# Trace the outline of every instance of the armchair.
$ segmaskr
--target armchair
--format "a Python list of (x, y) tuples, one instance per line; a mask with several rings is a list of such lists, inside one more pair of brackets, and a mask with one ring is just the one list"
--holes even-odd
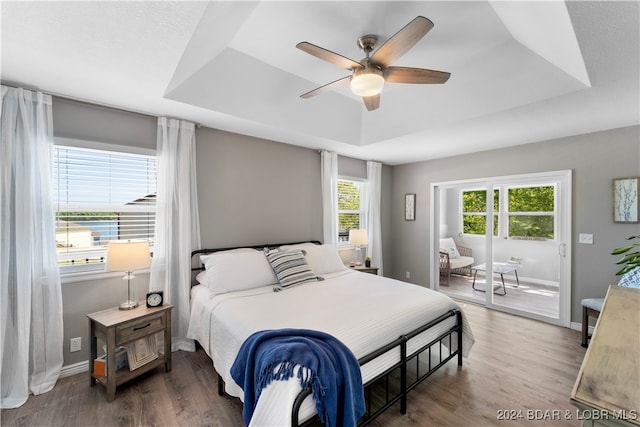
[(458, 246), (452, 238), (440, 239), (439, 247), (440, 256), (439, 258), (440, 280), (440, 285), (449, 285), (451, 273), (458, 274), (471, 275), (471, 266), (474, 262), (471, 249), (463, 246)]

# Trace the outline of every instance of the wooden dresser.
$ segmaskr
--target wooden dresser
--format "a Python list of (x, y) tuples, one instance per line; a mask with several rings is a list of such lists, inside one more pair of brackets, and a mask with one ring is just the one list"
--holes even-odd
[(571, 397), (572, 404), (576, 406), (578, 418), (582, 420), (584, 427), (617, 426), (640, 426), (640, 289), (614, 286), (609, 287), (603, 308), (577, 378)]

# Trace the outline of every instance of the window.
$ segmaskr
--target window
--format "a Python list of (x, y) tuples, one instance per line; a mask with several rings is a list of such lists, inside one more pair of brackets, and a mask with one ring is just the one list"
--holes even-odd
[(508, 236), (518, 238), (547, 239), (555, 239), (554, 227), (555, 219), (555, 186), (550, 185), (548, 186), (513, 187), (508, 189)]
[(107, 242), (111, 240), (125, 239), (148, 240), (153, 244), (155, 216), (156, 178), (156, 160), (154, 156), (63, 146), (54, 146), (54, 208), (56, 212), (56, 240), (58, 259), (62, 273), (92, 270), (102, 270)]
[[(522, 186), (504, 185), (494, 189), (494, 224), (493, 235), (519, 239), (543, 240), (555, 238), (555, 203), (556, 189), (555, 185), (532, 185)], [(462, 190), (462, 225), (464, 234), (479, 235), (485, 235), (486, 227), (486, 190)], [(502, 201), (500, 197), (501, 192), (505, 197)]]
[(356, 181), (344, 179), (338, 179), (338, 229), (339, 233), (338, 242), (340, 244), (348, 243), (349, 235), (349, 230), (362, 228), (362, 220), (364, 217), (361, 210), (361, 194), (363, 187), (363, 183)]
[[(463, 226), (463, 233), (468, 234), (485, 235), (486, 231), (486, 215), (487, 209), (486, 202), (487, 190), (470, 190), (462, 192), (462, 204), (463, 208), (462, 212)], [(498, 236), (499, 224), (499, 191), (497, 188), (494, 192), (494, 228), (493, 232), (494, 236)]]

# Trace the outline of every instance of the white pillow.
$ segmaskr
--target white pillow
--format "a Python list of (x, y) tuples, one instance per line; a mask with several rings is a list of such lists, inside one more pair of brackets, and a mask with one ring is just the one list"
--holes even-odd
[(450, 259), (456, 259), (460, 257), (460, 255), (457, 249), (458, 248), (449, 248), (445, 249), (447, 250)]
[(222, 251), (216, 252), (200, 255), (200, 259), (202, 264), (206, 266), (207, 260), (208, 260), (212, 257), (214, 257), (222, 254), (235, 253), (258, 252), (256, 249), (250, 248), (235, 248), (237, 249), (233, 249)]
[(215, 295), (235, 291), (245, 290), (278, 283), (278, 280), (264, 254), (260, 251), (252, 250), (247, 252), (229, 252), (217, 253), (208, 258), (205, 265), (211, 295)]
[(337, 248), (332, 245), (325, 244), (323, 245), (316, 245), (304, 247), (306, 252), (305, 256), (314, 273), (318, 275), (326, 274), (341, 271), (347, 269), (339, 255)]
[(197, 274), (196, 278), (195, 278), (198, 284), (203, 285), (208, 287), (210, 285), (208, 284), (207, 271), (205, 270)]
[(299, 249), (306, 250), (310, 247), (314, 247), (318, 246), (317, 244), (309, 242), (305, 242), (307, 243), (301, 243), (290, 245), (284, 245), (279, 247), (278, 250), (281, 251), (286, 251)]

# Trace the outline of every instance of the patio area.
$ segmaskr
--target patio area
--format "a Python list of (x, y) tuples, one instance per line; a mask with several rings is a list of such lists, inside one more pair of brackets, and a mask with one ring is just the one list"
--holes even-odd
[[(498, 293), (494, 293), (494, 303), (546, 316), (557, 318), (559, 314), (559, 288), (555, 286), (550, 286), (531, 283), (520, 278), (520, 283), (518, 287), (515, 277), (504, 275), (506, 295), (502, 295), (502, 286), (499, 275), (494, 275), (494, 286), (500, 285), (500, 289), (495, 288)], [(476, 300), (483, 303), (485, 299), (485, 292), (476, 291), (472, 288), (473, 276), (464, 276), (452, 274), (449, 285), (441, 285), (441, 291)], [(484, 275), (479, 272), (476, 279), (475, 288), (480, 289), (486, 289), (486, 280)]]

